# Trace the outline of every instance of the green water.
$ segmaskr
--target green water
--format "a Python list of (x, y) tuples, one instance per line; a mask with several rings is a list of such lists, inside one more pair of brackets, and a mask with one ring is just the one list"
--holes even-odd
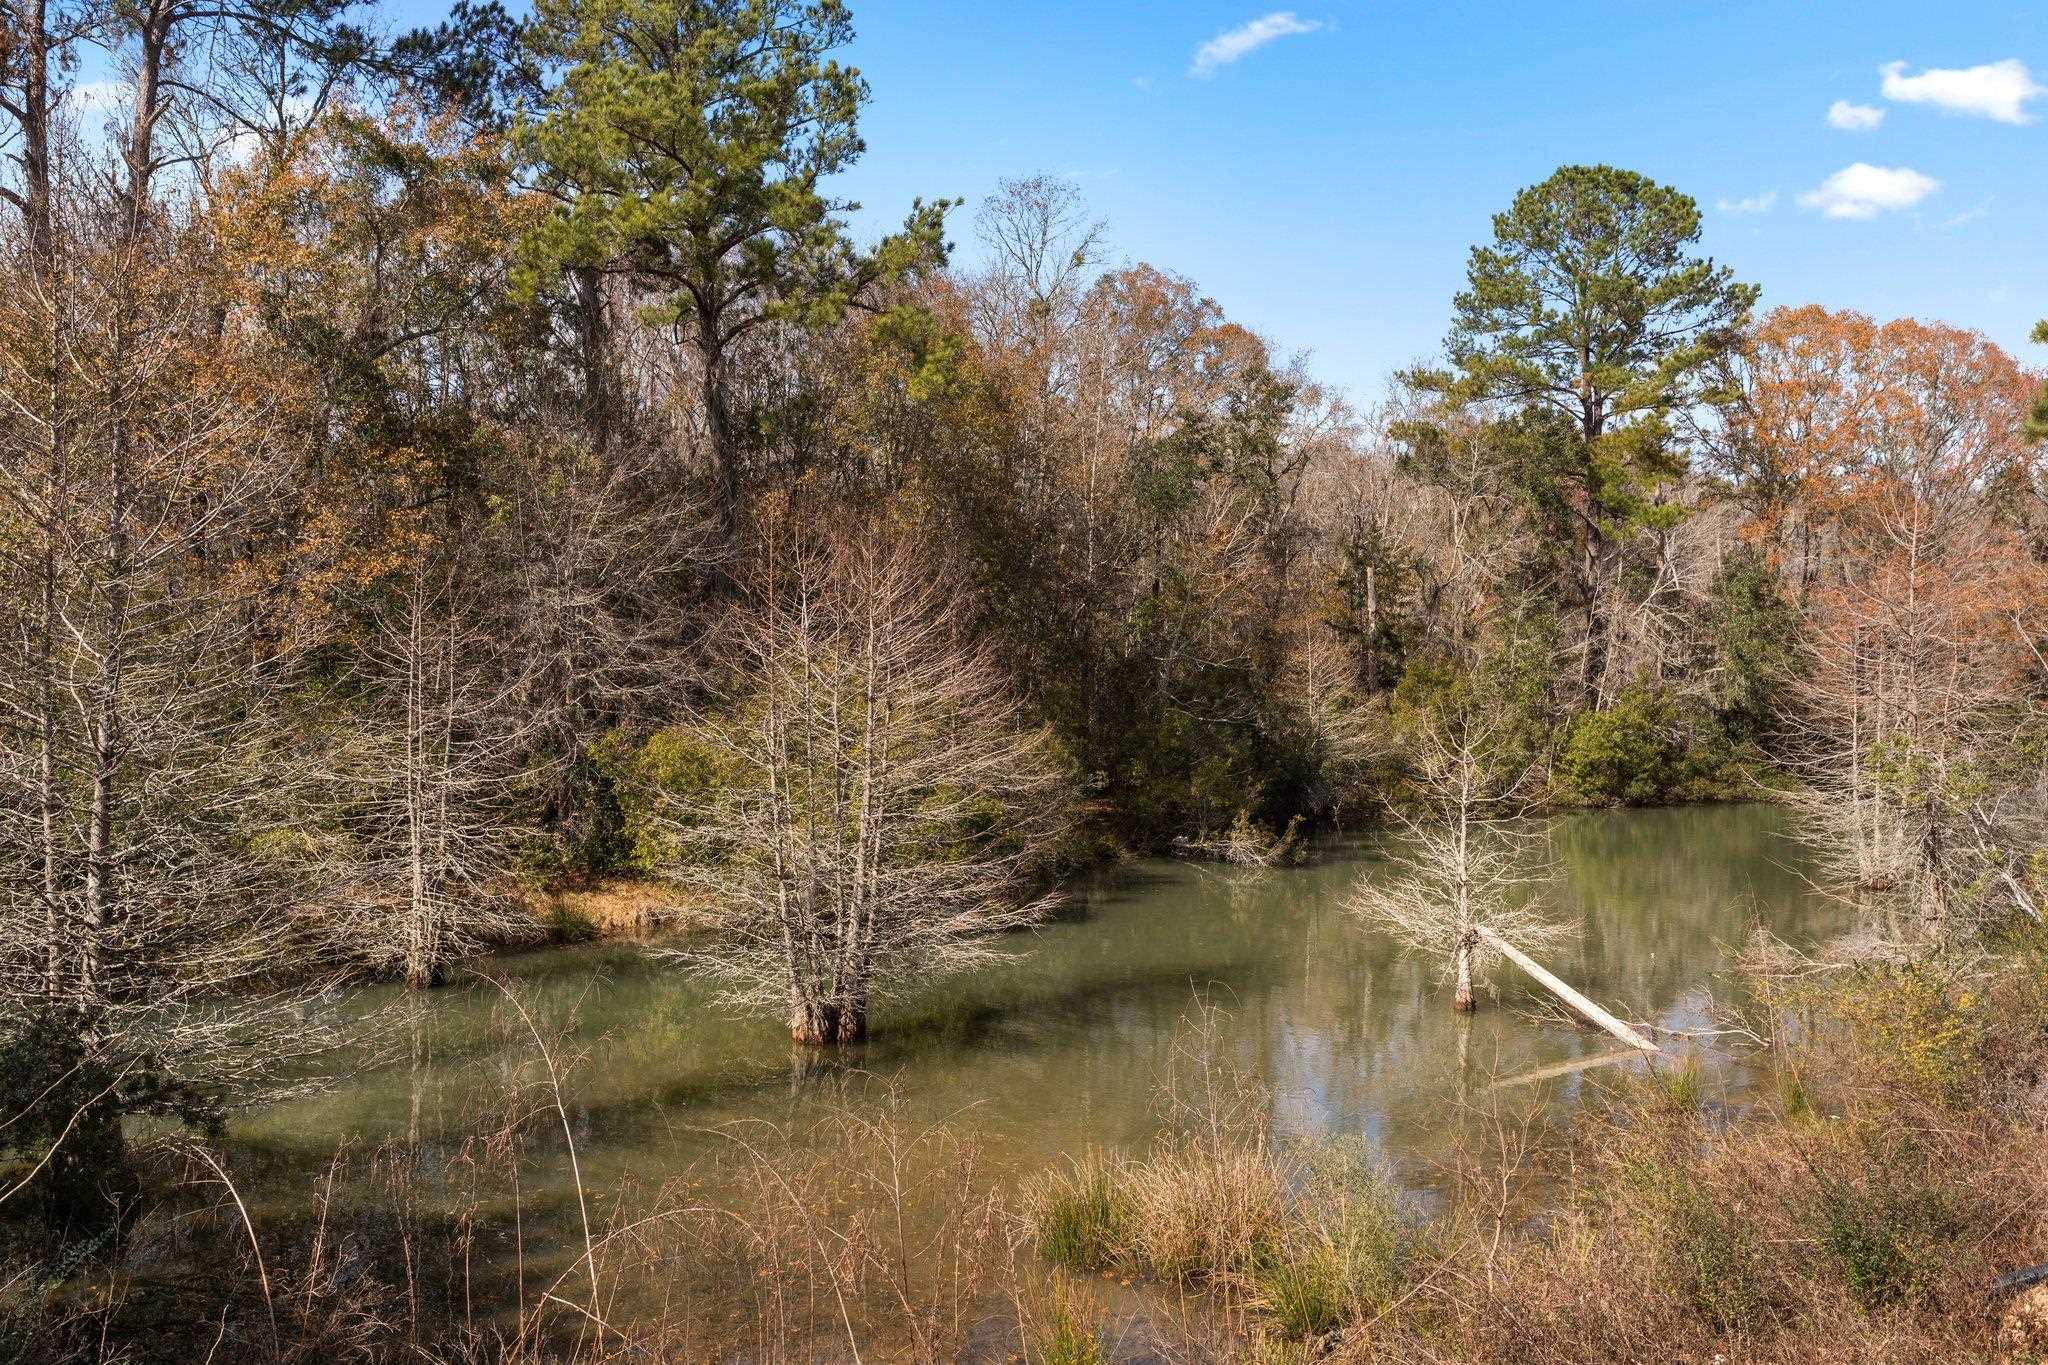
[[(1014, 957), (994, 970), (922, 987), (877, 1014), (872, 1042), (825, 1060), (795, 1051), (775, 1021), (721, 1013), (701, 987), (639, 948), (605, 945), (506, 956), (488, 967), (517, 988), (569, 1063), (564, 1088), (587, 1187), (709, 1169), (726, 1140), (706, 1130), (748, 1119), (796, 1128), (858, 1088), (888, 1082), (904, 1123), (946, 1122), (978, 1139), (999, 1170), (1024, 1173), (1095, 1146), (1142, 1147), (1160, 1126), (1158, 1090), (1203, 1001), (1218, 1006), (1214, 1045), (1264, 1086), (1280, 1133), (1357, 1136), (1418, 1186), (1454, 1128), (1458, 1103), (1501, 1077), (1617, 1051), (1607, 1035), (1532, 1021), (1540, 996), (1509, 967), (1469, 1020), (1454, 1015), (1434, 970), (1346, 916), (1340, 905), (1357, 878), (1387, 875), (1372, 841), (1331, 848), (1309, 866), (1248, 874), (1167, 862), (1141, 862), (1078, 889), (1072, 914), (1014, 941)], [(1549, 965), (1621, 1015), (1673, 1028), (1698, 1027), (1709, 990), (1754, 922), (1801, 944), (1840, 928), (1840, 911), (1808, 892), (1782, 812), (1758, 805), (1576, 815), (1555, 821), (1550, 844), (1558, 878), (1545, 897), (1584, 932)], [(237, 1126), (232, 1138), (244, 1167), (261, 1170), (267, 1200), (297, 1201), (340, 1141), (419, 1143), (452, 1168), (464, 1139), (502, 1117), (503, 1091), (516, 1076), (531, 1081), (533, 1050), (495, 988), (469, 977), (431, 995), (392, 1059), (359, 1065), (328, 1093), (276, 1107)], [(1610, 1069), (1578, 1071), (1518, 1092), (1564, 1109)], [(1701, 1059), (1710, 1087), (1740, 1089), (1740, 1064), (1708, 1053)], [(561, 1161), (534, 1160), (534, 1192), (566, 1175)]]

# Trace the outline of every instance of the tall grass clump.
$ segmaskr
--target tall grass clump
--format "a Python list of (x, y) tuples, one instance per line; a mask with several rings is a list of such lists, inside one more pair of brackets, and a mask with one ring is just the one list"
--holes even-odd
[(1083, 1272), (1108, 1268), (1121, 1259), (1129, 1232), (1130, 1212), (1121, 1184), (1123, 1164), (1108, 1156), (1093, 1152), (1071, 1160), (1065, 1168), (1046, 1172), (1024, 1188), (1023, 1208), (1039, 1253), (1057, 1267)]
[(1191, 1044), (1176, 1056), (1175, 1077), (1161, 1097), (1165, 1130), (1146, 1154), (1134, 1158), (1094, 1154), (1041, 1176), (1027, 1188), (1024, 1208), (1040, 1256), (1068, 1270), (1114, 1272), (1184, 1289), (1203, 1288), (1260, 1316), (1260, 1337), (1268, 1327), (1285, 1339), (1322, 1338), (1386, 1309), (1397, 1292), (1408, 1233), (1383, 1174), (1355, 1144), (1276, 1141), (1264, 1122), (1265, 1095), (1219, 1061), (1211, 1044), (1213, 1017), (1204, 1014)]

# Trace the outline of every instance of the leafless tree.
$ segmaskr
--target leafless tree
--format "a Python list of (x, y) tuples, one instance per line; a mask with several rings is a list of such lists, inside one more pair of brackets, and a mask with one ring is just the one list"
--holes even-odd
[(724, 637), (722, 662), (738, 685), (731, 707), (689, 727), (716, 769), (701, 799), (669, 803), (666, 823), (682, 854), (673, 871), (725, 907), (718, 929), (677, 959), (722, 984), (737, 1004), (786, 1010), (793, 1038), (812, 1045), (862, 1039), (875, 995), (903, 981), (978, 965), (998, 953), (997, 935), (1039, 921), (1050, 901), (1031, 892), (1035, 870), (1065, 821), (1065, 787), (1045, 732), (1030, 726), (985, 650), (963, 639), (944, 585), (930, 580), (910, 551), (871, 532), (849, 538), (828, 553), (785, 549), (761, 570), (746, 610)]
[(1795, 684), (1796, 761), (1807, 782), (1794, 799), (1836, 882), (1904, 895), (1926, 929), (1946, 933), (1963, 892), (1989, 870), (1996, 885), (2017, 889), (2015, 856), (2024, 864), (2027, 841), (2015, 823), (2029, 807), (2041, 775), (2013, 747), (2030, 656), (2027, 640), (2039, 635), (2043, 585), (2038, 568), (1988, 507), (1967, 487), (1940, 493), (1924, 481), (1917, 489), (1884, 477), (1850, 516), (1839, 577), (1814, 592), (1815, 614), (1806, 638), (1807, 667)]
[(502, 643), (502, 613), (491, 610), (459, 544), (427, 542), (411, 545), (348, 672), (355, 708), (328, 726), (320, 801), (307, 823), (324, 830), (325, 927), (344, 953), (377, 969), (395, 972), (413, 989), (441, 985), (449, 964), (493, 941), (515, 938), (523, 924), (509, 893), (508, 868), (530, 775), (519, 761), (537, 721), (524, 705), (529, 664)]
[(332, 1041), (306, 1006), (324, 985), (295, 914), (302, 882), (291, 834), (279, 824), (289, 772), (273, 684), (290, 660), (258, 626), (271, 517), (288, 500), (298, 447), (281, 414), (273, 378), (214, 327), (204, 279), (96, 205), (69, 203), (54, 217), (59, 240), (7, 261), (0, 329), (0, 560), (8, 599), (0, 694), (0, 1033), (31, 1044), (51, 1083), (0, 1142), (41, 1141), (57, 1199), (92, 1217), (101, 1181), (120, 1164), (124, 1113), (206, 1114), (273, 1081), (294, 1058)]
[(1391, 753), (1385, 712), (1371, 705), (1366, 690), (1359, 685), (1359, 666), (1334, 631), (1323, 625), (1310, 625), (1289, 642), (1288, 663), (1280, 679), (1280, 697), (1290, 721), (1300, 732), (1306, 756), (1327, 785), (1327, 791), (1309, 803), (1337, 821), (1343, 818), (1347, 798), (1357, 790), (1371, 764)]
[(1390, 933), (1408, 949), (1441, 960), (1445, 976), (1454, 983), (1453, 1008), (1462, 1012), (1474, 1009), (1474, 985), (1496, 965), (1499, 954), (1480, 933), (1481, 926), (1525, 951), (1535, 952), (1571, 938), (1575, 927), (1547, 918), (1527, 889), (1544, 878), (1540, 865), (1533, 864), (1533, 837), (1515, 822), (1529, 807), (1530, 771), (1503, 764), (1507, 747), (1484, 718), (1471, 714), (1417, 717), (1411, 758), (1419, 802), (1396, 813), (1404, 828), (1404, 841), (1392, 854), (1394, 877), (1368, 871), (1353, 890), (1347, 906), (1355, 916)]
[(501, 534), (505, 574), (516, 588), (516, 614), (510, 622), (528, 691), (522, 701), (536, 753), (552, 777), (542, 795), (542, 822), (575, 835), (588, 816), (578, 784), (581, 762), (594, 735), (657, 710), (685, 666), (697, 615), (682, 609), (717, 547), (715, 531), (696, 503), (681, 493), (652, 445), (615, 436), (602, 451), (591, 449), (557, 424), (542, 423), (538, 430), (510, 435), (514, 490)]
[(1047, 174), (1003, 181), (976, 214), (976, 231), (990, 257), (989, 269), (976, 293), (977, 321), (984, 338), (994, 347), (1020, 349), (1036, 356), (1042, 367), (1041, 380), (1051, 386), (1059, 377), (1051, 353), (1077, 313), (1091, 269), (1102, 262), (1106, 224), (1091, 218), (1077, 186)]

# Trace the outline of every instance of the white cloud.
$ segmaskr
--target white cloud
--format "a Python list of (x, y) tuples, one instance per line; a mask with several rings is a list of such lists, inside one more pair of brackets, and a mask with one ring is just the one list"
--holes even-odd
[(1206, 79), (1214, 75), (1217, 70), (1282, 37), (1313, 33), (1325, 27), (1320, 21), (1304, 21), (1291, 11), (1277, 11), (1219, 34), (1197, 50), (1187, 73), (1191, 78)]
[(1857, 104), (1844, 100), (1836, 100), (1829, 107), (1826, 118), (1831, 127), (1845, 131), (1867, 131), (1876, 129), (1883, 121), (1886, 113), (1882, 108)]
[(1917, 75), (1905, 76), (1905, 62), (1893, 62), (1881, 67), (1883, 97), (1899, 102), (1929, 104), (1953, 112), (1974, 115), (2012, 124), (2024, 124), (2033, 121), (2025, 106), (2029, 101), (2048, 94), (2048, 89), (2035, 81), (2026, 66), (2018, 59), (2007, 60), (1959, 69), (1928, 69)]
[(1736, 199), (1720, 198), (1716, 203), (1716, 208), (1723, 213), (1734, 214), (1761, 214), (1770, 211), (1776, 203), (1778, 196), (1776, 191), (1772, 190), (1759, 194)]
[(1154, 80), (1148, 76), (1136, 76), (1131, 79), (1132, 85), (1142, 92), (1151, 93), (1154, 88)]
[(1941, 188), (1939, 180), (1905, 167), (1889, 168), (1857, 162), (1833, 174), (1813, 190), (1799, 197), (1802, 205), (1820, 210), (1826, 217), (1842, 219), (1871, 219), (1880, 213), (1912, 208)]

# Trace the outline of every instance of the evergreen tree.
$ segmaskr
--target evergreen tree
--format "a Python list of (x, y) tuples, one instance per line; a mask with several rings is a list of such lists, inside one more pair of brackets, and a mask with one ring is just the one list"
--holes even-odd
[(747, 422), (734, 406), (730, 369), (735, 344), (770, 322), (829, 323), (876, 284), (943, 258), (945, 201), (915, 204), (903, 231), (863, 254), (850, 245), (840, 214), (859, 206), (827, 196), (821, 184), (864, 151), (856, 121), (868, 90), (858, 73), (828, 55), (852, 37), (849, 13), (839, 0), (541, 0), (530, 37), (540, 58), (563, 69), (527, 130), (529, 153), (560, 209), (525, 245), (525, 279), (530, 288), (565, 268), (625, 276), (647, 294), (646, 319), (676, 328), (695, 352), (721, 522), (730, 537), (738, 525)]
[[(2048, 382), (2044, 382), (2044, 386), (2034, 405), (2031, 416), (2026, 426), (2028, 439), (2037, 443), (2048, 439)], [(2048, 344), (2048, 320), (2037, 324), (2031, 337), (2036, 343)]]
[(1447, 347), (1451, 368), (1413, 375), (1422, 386), (1459, 402), (1483, 402), (1557, 413), (1571, 423), (1570, 439), (1548, 466), (1549, 490), (1531, 489), (1540, 501), (1562, 503), (1572, 523), (1578, 594), (1586, 622), (1583, 682), (1589, 697), (1599, 697), (1606, 623), (1599, 597), (1620, 546), (1635, 529), (1668, 529), (1678, 510), (1658, 500), (1658, 488), (1684, 471), (1685, 458), (1675, 439), (1674, 421), (1699, 403), (1718, 401), (1717, 362), (1736, 347), (1759, 290), (1734, 280), (1730, 269), (1688, 251), (1700, 236), (1700, 214), (1694, 199), (1633, 172), (1602, 166), (1567, 166), (1517, 195), (1509, 210), (1493, 218), (1493, 243), (1473, 247)]

